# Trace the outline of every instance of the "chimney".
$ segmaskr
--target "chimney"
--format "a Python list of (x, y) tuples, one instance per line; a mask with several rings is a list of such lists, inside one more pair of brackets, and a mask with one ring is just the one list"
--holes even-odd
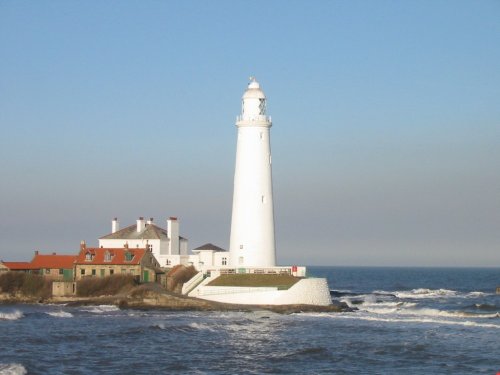
[(128, 249), (129, 247), (128, 243), (127, 241), (124, 245), (124, 248)]
[(179, 222), (178, 222), (176, 217), (170, 217), (167, 221), (167, 232), (169, 240), (169, 255), (179, 255), (180, 253), (179, 242)]
[(37, 250), (34, 251), (35, 256), (37, 256), (39, 253), (39, 251)]
[(137, 232), (142, 232), (145, 228), (145, 222), (143, 217), (140, 217), (137, 221)]
[(152, 225), (153, 223), (153, 218), (151, 217), (147, 222), (148, 225)]
[(56, 252), (53, 252), (52, 255), (56, 255)]
[(118, 231), (119, 230), (119, 226), (118, 219), (115, 217), (112, 221), (112, 233), (114, 233)]
[(86, 250), (86, 244), (84, 240), (82, 240), (80, 244), (80, 251), (82, 251)]

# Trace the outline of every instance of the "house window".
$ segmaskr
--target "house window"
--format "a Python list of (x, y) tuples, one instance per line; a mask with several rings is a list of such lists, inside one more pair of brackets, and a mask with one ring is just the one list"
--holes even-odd
[(87, 252), (85, 256), (85, 260), (87, 261), (91, 261), (92, 260), (92, 256), (90, 252)]
[(59, 275), (63, 275), (64, 273), (64, 269), (60, 268), (62, 269), (59, 269)]
[(104, 261), (107, 262), (111, 262), (112, 255), (111, 254), (109, 251), (106, 251), (104, 255)]
[(224, 257), (222, 259), (222, 265), (227, 265), (227, 259), (228, 258)]
[(153, 248), (153, 245), (149, 244), (148, 243), (147, 248), (148, 250), (152, 252)]
[(114, 270), (112, 269), (110, 269), (109, 272), (110, 275), (113, 275), (114, 274)]
[(45, 274), (50, 274), (50, 269), (45, 269)]
[(126, 273), (126, 269), (121, 269), (121, 273), (124, 274)]
[(171, 260), (169, 259), (166, 260), (166, 265), (171, 265)]
[(81, 269), (81, 275), (85, 275), (85, 269)]
[(133, 254), (129, 252), (128, 252), (126, 253), (125, 254), (125, 260), (130, 262), (130, 260), (131, 262), (133, 258)]
[(92, 275), (95, 276), (96, 274), (96, 269), (92, 269)]

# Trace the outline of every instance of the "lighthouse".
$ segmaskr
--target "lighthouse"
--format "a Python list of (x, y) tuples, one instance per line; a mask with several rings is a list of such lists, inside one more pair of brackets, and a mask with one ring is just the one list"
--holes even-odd
[(234, 184), (230, 244), (230, 259), (232, 267), (272, 267), (276, 266), (272, 183), (270, 139), (271, 117), (266, 115), (266, 97), (259, 84), (252, 76), (247, 88), (242, 97), (242, 110), (236, 121), (237, 131), (237, 143)]

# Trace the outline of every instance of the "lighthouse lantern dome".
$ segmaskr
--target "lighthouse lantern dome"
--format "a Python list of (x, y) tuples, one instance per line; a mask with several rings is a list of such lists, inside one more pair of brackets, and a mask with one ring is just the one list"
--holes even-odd
[(250, 77), (250, 82), (246, 90), (243, 95), (242, 100), (242, 116), (261, 116), (266, 114), (266, 97), (264, 93), (261, 89), (259, 84), (254, 77)]

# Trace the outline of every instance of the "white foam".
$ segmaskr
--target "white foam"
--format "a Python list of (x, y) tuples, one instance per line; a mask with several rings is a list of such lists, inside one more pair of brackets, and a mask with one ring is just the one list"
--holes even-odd
[(432, 318), (422, 317), (417, 318), (415, 317), (396, 317), (388, 318), (377, 316), (356, 316), (356, 314), (349, 315), (345, 315), (339, 314), (340, 318), (356, 319), (368, 321), (374, 321), (404, 323), (428, 323), (450, 325), (455, 325), (476, 327), (489, 328), (493, 328), (500, 329), (500, 325), (491, 324), (485, 323), (479, 323), (471, 321), (457, 320), (436, 319)]
[(382, 322), (393, 323), (426, 323), (444, 325), (456, 325), (468, 327), (493, 328), (500, 329), (500, 325), (463, 320), (453, 320), (424, 317), (409, 317), (405, 316), (385, 317), (374, 315), (368, 315), (361, 313), (301, 313), (299, 314), (311, 317), (339, 319), (345, 319)]
[(452, 290), (442, 289), (437, 289), (433, 290), (433, 289), (420, 288), (418, 289), (414, 289), (410, 291), (397, 291), (393, 293), (396, 297), (401, 298), (411, 299), (430, 298), (453, 297), (457, 296), (457, 292)]
[(0, 320), (17, 320), (23, 318), (24, 316), (22, 312), (18, 310), (16, 310), (11, 313), (1, 313), (0, 311)]
[(385, 302), (387, 303), (367, 304), (365, 303), (359, 306), (359, 310), (381, 315), (386, 314), (423, 316), (438, 317), (461, 318), (488, 318), (488, 319), (500, 317), (499, 312), (488, 314), (481, 314), (458, 311), (447, 311), (429, 308), (415, 308), (416, 304), (415, 303), (401, 302)]
[(47, 314), (54, 317), (65, 318), (72, 318), (73, 316), (74, 315), (68, 312), (62, 311), (58, 311), (56, 312), (49, 312), (45, 313)]
[(488, 294), (483, 292), (475, 291), (469, 293), (465, 296), (467, 297), (471, 297), (473, 298), (487, 296)]
[(27, 371), (23, 365), (18, 363), (4, 364), (0, 363), (0, 375), (22, 375), (27, 374)]
[(211, 327), (209, 325), (195, 322), (193, 322), (189, 324), (189, 328), (190, 327), (194, 329), (201, 330), (206, 330), (212, 332), (216, 331)]
[(110, 312), (119, 311), (119, 309), (117, 306), (111, 305), (100, 305), (90, 308), (84, 308), (81, 310), (88, 312), (97, 314), (101, 314), (106, 312)]

